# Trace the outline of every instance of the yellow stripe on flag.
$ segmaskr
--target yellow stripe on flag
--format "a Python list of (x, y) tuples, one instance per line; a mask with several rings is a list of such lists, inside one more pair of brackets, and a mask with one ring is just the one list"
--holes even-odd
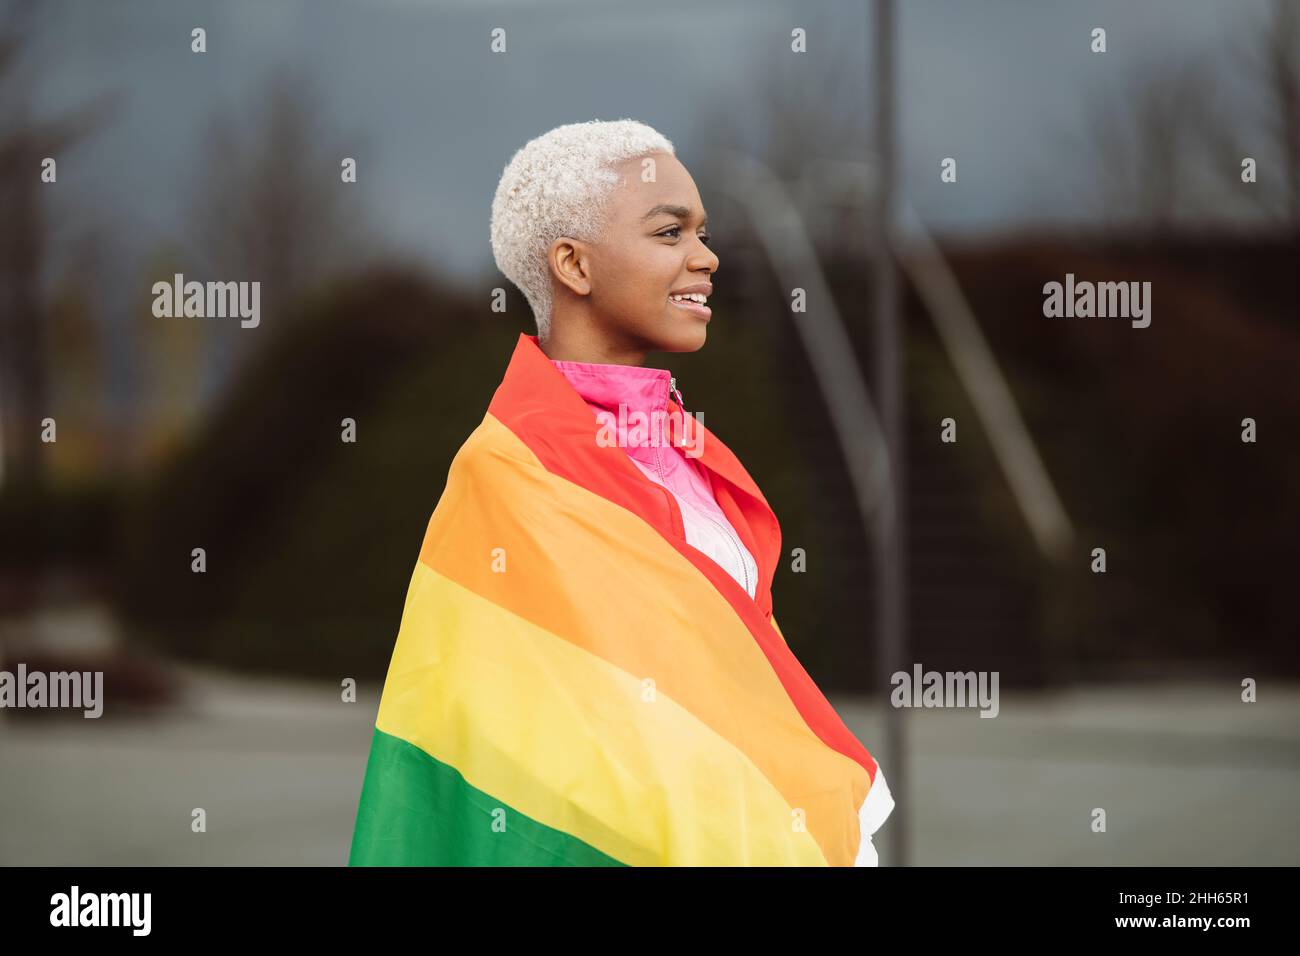
[(573, 835), (614, 858), (633, 865), (827, 865), (819, 847), (778, 792), (749, 759), (660, 690), (648, 698), (638, 678), (489, 602), (422, 564), (416, 565), (376, 724), (380, 730), (406, 740), (459, 771), (471, 785), (496, 796), (538, 822)]
[(529, 448), (498, 420), (489, 414), (452, 465), (445, 491), (426, 534), (420, 561), (476, 594), (654, 686), (746, 755), (792, 807), (831, 865), (851, 865), (860, 841), (856, 815), (869, 787), (868, 773), (856, 761), (826, 745), (808, 726), (750, 632), (727, 601), (689, 560), (637, 515), (543, 468)]

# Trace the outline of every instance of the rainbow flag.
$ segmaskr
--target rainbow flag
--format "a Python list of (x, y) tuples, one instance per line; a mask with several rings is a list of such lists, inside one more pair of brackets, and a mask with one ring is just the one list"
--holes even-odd
[(676, 500), (639, 471), (621, 447), (599, 444), (593, 412), (544, 355), (533, 335), (522, 334), (484, 418), (456, 455), (415, 564), (378, 712), (351, 845), (349, 865), (875, 865), (871, 836), (894, 806), (870, 752), (849, 731), (788, 648), (772, 613), (771, 583), (780, 552), (780, 526), (761, 492), (733, 454), (699, 422), (705, 466), (719, 504), (755, 558), (761, 579), (754, 599), (715, 562), (686, 543)]

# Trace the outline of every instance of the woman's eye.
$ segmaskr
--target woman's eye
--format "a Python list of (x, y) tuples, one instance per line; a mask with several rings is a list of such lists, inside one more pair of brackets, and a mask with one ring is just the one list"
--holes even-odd
[[(673, 226), (658, 235), (663, 236), (669, 236), (676, 238), (680, 236), (681, 230), (681, 226)], [(704, 234), (699, 237), (704, 244), (708, 245), (712, 237), (710, 234)]]

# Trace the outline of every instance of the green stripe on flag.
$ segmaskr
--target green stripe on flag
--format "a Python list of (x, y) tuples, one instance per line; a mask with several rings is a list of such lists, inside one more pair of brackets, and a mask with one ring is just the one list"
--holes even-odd
[[(539, 823), (468, 783), (456, 769), (442, 762), (407, 741), (375, 728), (349, 858), (349, 866), (620, 866), (624, 864), (571, 835)], [(504, 810), (505, 831), (493, 829), (494, 811)]]

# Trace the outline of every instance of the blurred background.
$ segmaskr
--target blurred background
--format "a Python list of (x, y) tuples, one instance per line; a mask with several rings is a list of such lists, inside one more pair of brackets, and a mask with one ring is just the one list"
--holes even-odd
[[(789, 294), (795, 286), (825, 290), (809, 310), (841, 330), (874, 388), (879, 164), (872, 3), (350, 0), (0, 2), (0, 661), (5, 669), (104, 671), (105, 715), (0, 709), (0, 864), (344, 864), (377, 704), (417, 551), (455, 451), (482, 418), (520, 332), (536, 331), (524, 297), (493, 267), (488, 212), (500, 170), (525, 141), (563, 122), (633, 117), (665, 133), (698, 183), (719, 257), (709, 341), (700, 353), (650, 357), (677, 377), (687, 406), (738, 453), (781, 519), (784, 549), (805, 548), (807, 571), (777, 568), (774, 606), (791, 648), (907, 798), (886, 828), (906, 826), (906, 852), (879, 838), (883, 864), (1300, 864), (1300, 633), (1290, 613), (1300, 527), (1300, 0), (1049, 2), (914, 0), (899, 5), (893, 41), (897, 223), (887, 233), (897, 271), (905, 521), (904, 655), (928, 670), (998, 670), (1002, 694), (997, 720), (960, 710), (896, 711), (906, 758), (882, 747), (890, 679), (880, 665), (878, 583), (860, 500)], [(178, 273), (188, 280), (260, 280), (262, 320), (155, 318), (152, 285)], [(1043, 285), (1081, 280), (1151, 282), (1153, 321), (1043, 317)], [(1091, 808), (1108, 808), (1108, 833), (1090, 832)], [(192, 808), (206, 808), (208, 833), (190, 832)], [(356, 419), (357, 443), (340, 442), (342, 419)], [(206, 549), (207, 573), (191, 572), (192, 548)], [(1241, 702), (1243, 679), (1258, 681), (1258, 702)], [(493, 289), (506, 289), (507, 312), (491, 311)], [(1257, 442), (1241, 441), (1243, 418), (1257, 422)], [(806, 30), (807, 53), (791, 52), (794, 29)], [(206, 53), (191, 52), (194, 28), (206, 30)]]

